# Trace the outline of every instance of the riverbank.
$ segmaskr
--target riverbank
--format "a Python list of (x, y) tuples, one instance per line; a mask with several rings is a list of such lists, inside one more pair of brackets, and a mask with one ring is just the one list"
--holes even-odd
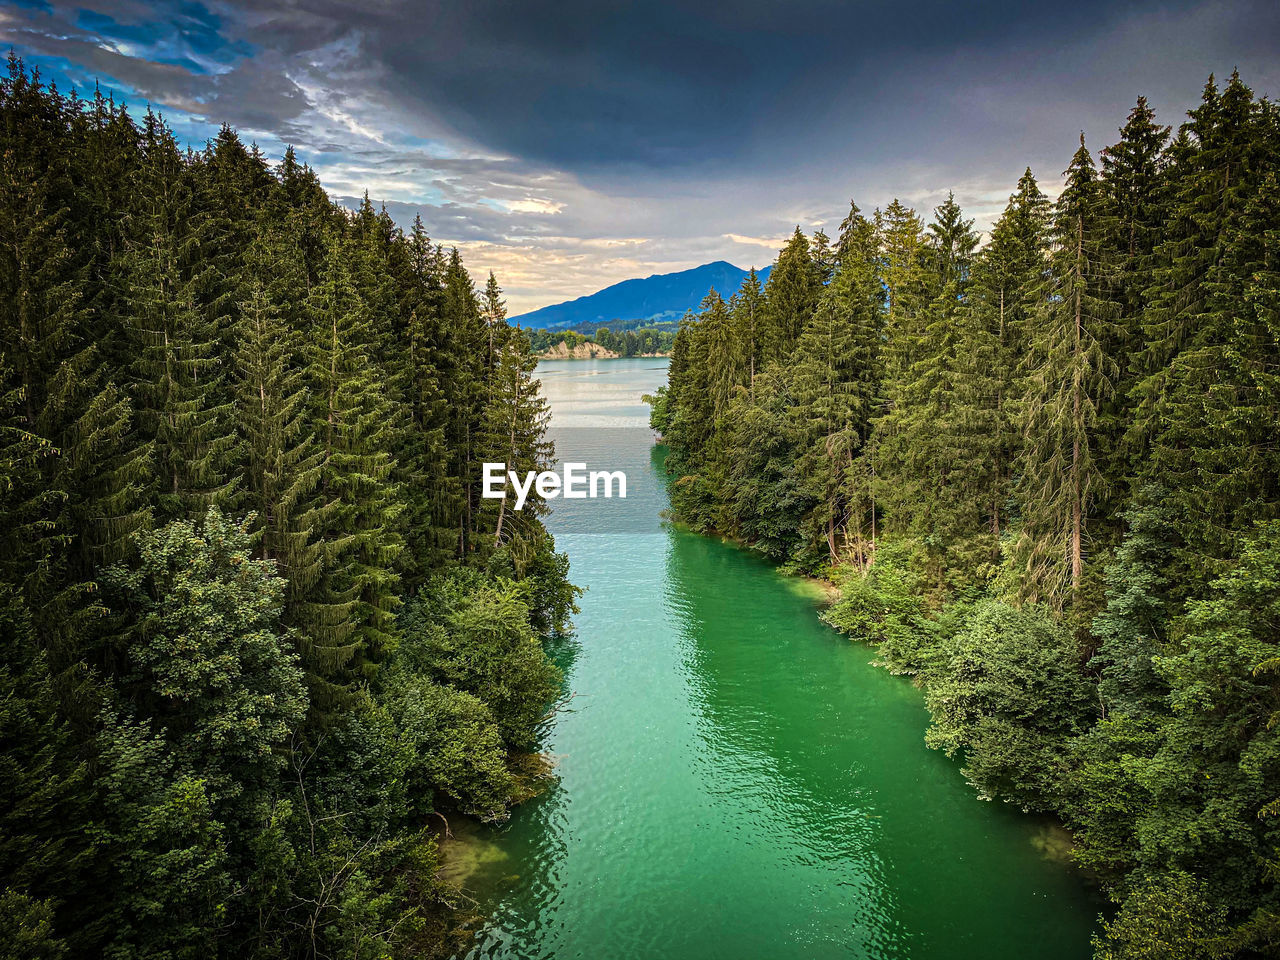
[(543, 749), (558, 760), (557, 778), (500, 827), (477, 827), (476, 844), (444, 855), (486, 919), (466, 957), (723, 958), (915, 960), (1084, 960), (1098, 905), (1078, 876), (1051, 855), (1059, 848), (1042, 823), (1002, 804), (978, 803), (951, 760), (923, 744), (928, 720), (918, 688), (869, 664), (874, 654), (821, 622), (832, 592), (820, 579), (783, 575), (755, 551), (661, 522), (669, 488), (640, 397), (665, 382), (665, 361), (616, 359), (605, 362), (550, 360), (539, 366), (559, 453), (627, 470), (627, 500), (587, 501), (581, 510), (558, 500), (546, 521), (584, 594), (573, 641), (553, 653), (575, 698), (554, 718)]
[(568, 347), (567, 343), (561, 341), (553, 347), (536, 354), (540, 359), (563, 360), (596, 360), (669, 358), (670, 353), (645, 353), (624, 357), (620, 354), (591, 342), (583, 342), (572, 348)]

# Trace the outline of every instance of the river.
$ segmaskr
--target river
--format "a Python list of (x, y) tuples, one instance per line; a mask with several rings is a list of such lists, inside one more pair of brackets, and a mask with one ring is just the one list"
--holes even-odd
[(641, 395), (666, 382), (664, 359), (602, 361), (544, 361), (539, 368), (561, 454), (629, 474), (627, 500), (557, 501), (548, 524), (571, 558), (573, 581), (586, 588), (574, 637), (556, 646), (572, 697), (549, 728), (547, 748), (558, 760), (558, 779), (544, 795), (517, 809), (507, 826), (469, 829), (464, 866), (452, 865), (488, 919), (468, 957), (712, 960), (817, 960), (829, 957), (1003, 960), (1086, 958), (1099, 902), (1062, 856), (1063, 838), (1050, 825), (999, 804), (979, 801), (953, 761), (923, 745), (927, 716), (920, 693), (909, 682), (870, 665), (874, 652), (820, 623), (821, 590), (801, 579), (784, 577), (748, 550), (662, 525), (666, 491)]

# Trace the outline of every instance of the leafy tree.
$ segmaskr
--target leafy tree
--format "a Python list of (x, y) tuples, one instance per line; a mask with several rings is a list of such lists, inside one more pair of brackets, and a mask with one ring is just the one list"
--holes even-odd
[(1029, 809), (1052, 808), (1064, 773), (1061, 748), (1066, 740), (1086, 730), (1093, 718), (1093, 693), (1078, 669), (1080, 655), (1072, 636), (1044, 609), (1029, 606), (1019, 609), (992, 600), (975, 608), (964, 627), (943, 647), (925, 694), (933, 720), (926, 742), (951, 754), (963, 752), (965, 776), (985, 795), (1005, 797)]

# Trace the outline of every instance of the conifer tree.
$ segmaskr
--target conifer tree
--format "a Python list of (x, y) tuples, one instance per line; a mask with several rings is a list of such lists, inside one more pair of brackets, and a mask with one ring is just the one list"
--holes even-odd
[(147, 520), (138, 492), (146, 471), (146, 449), (135, 444), (130, 401), (109, 381), (92, 306), (91, 271), (83, 253), (73, 248), (76, 228), (72, 210), (72, 146), (67, 140), (62, 101), (44, 95), (35, 76), (30, 77), (11, 59), (9, 76), (0, 86), (0, 107), (6, 120), (0, 132), (0, 327), (5, 347), (0, 391), (9, 401), (3, 428), (42, 455), (17, 457), (6, 481), (9, 502), (3, 536), (5, 556), (32, 607), (43, 634), (57, 639), (60, 655), (74, 656), (75, 636), (103, 613), (95, 584), (95, 566), (122, 557), (129, 535)]
[[(976, 237), (970, 220), (965, 220), (953, 196), (937, 208), (928, 230), (928, 270), (918, 281), (922, 290), (939, 290), (930, 305), (919, 310), (920, 335), (911, 348), (916, 359), (894, 387), (895, 402), (879, 453), (882, 460), (881, 476), (885, 478), (883, 504), (895, 530), (917, 538), (927, 558), (929, 578), (940, 589), (947, 588), (947, 570), (955, 581), (973, 576), (982, 558), (971, 556), (972, 540), (985, 533), (982, 512), (986, 465), (973, 448), (983, 442), (986, 425), (970, 376), (975, 370), (972, 357), (978, 346), (969, 339), (968, 288)], [(990, 555), (989, 545), (977, 548)]]
[(702, 301), (698, 322), (700, 335), (705, 345), (705, 359), (711, 413), (717, 419), (725, 413), (735, 387), (745, 384), (747, 376), (743, 346), (736, 336), (730, 307), (713, 288)]
[(458, 531), (457, 550), (464, 557), (485, 540), (476, 522), (480, 497), (480, 471), (477, 456), (477, 424), (481, 422), (485, 403), (488, 332), (472, 281), (456, 248), (451, 251), (445, 268), (442, 313), (449, 357), (444, 380), (450, 421), (447, 438), (452, 453), (451, 472), (456, 479), (460, 493), (459, 511), (453, 526)]
[(826, 289), (796, 349), (788, 374), (791, 430), (798, 457), (796, 468), (815, 506), (808, 520), (809, 545), (820, 544), (828, 562), (849, 558), (864, 566), (870, 555), (868, 524), (869, 499), (854, 479), (854, 465), (868, 441), (879, 384), (882, 288), (876, 269), (874, 226), (859, 214), (854, 206), (843, 237), (840, 267)]
[(446, 446), (446, 433), (450, 425), (446, 381), (450, 374), (452, 362), (442, 324), (442, 267), (439, 249), (431, 243), (420, 217), (416, 217), (406, 240), (408, 256), (402, 287), (405, 291), (400, 310), (408, 322), (403, 352), (405, 384), (404, 399), (411, 428), (398, 452), (398, 480), (405, 494), (406, 588), (417, 587), (426, 571), (455, 555), (458, 544), (456, 518), (461, 514), (461, 478), (450, 472), (450, 452)]
[(202, 257), (203, 244), (209, 237), (210, 217), (196, 206), (191, 180), (170, 130), (151, 113), (144, 128), (144, 162), (139, 174), (139, 189), (144, 198), (136, 234), (127, 257), (129, 293), (127, 317), (134, 350), (130, 379), (142, 436), (153, 445), (153, 482), (158, 521), (202, 512), (207, 506), (225, 501), (235, 485), (228, 472), (228, 458), (234, 445), (228, 396), (218, 357), (227, 317), (227, 300), (222, 294), (209, 301), (202, 294), (218, 287), (210, 273), (216, 268)]
[(391, 478), (394, 463), (389, 448), (391, 436), (387, 405), (372, 359), (372, 324), (351, 277), (347, 258), (348, 246), (335, 237), (319, 281), (307, 303), (312, 327), (307, 378), (312, 398), (312, 419), (322, 455), (318, 489), (326, 505), (322, 522), (314, 533), (324, 544), (324, 561), (319, 579), (292, 612), (305, 637), (302, 658), (313, 693), (313, 702), (326, 710), (341, 689), (368, 677), (390, 644), (398, 581), (393, 563), (404, 545), (398, 533), (401, 504)]
[(797, 226), (792, 236), (779, 255), (765, 286), (765, 293), (769, 322), (769, 359), (781, 359), (788, 356), (812, 314), (822, 287), (820, 271), (812, 256), (809, 241)]
[(730, 300), (730, 317), (733, 330), (733, 339), (739, 346), (741, 360), (744, 367), (740, 375), (749, 391), (753, 392), (756, 373), (763, 368), (767, 343), (767, 333), (766, 304), (761, 283), (754, 267), (749, 270), (740, 287)]
[(1273, 108), (1262, 109), (1236, 74), (1221, 94), (1210, 77), (1200, 104), (1172, 146), (1170, 214), (1159, 245), (1145, 315), (1148, 375), (1135, 386), (1136, 410), (1132, 434), (1140, 454), (1144, 477), (1167, 486), (1174, 524), (1185, 543), (1185, 561), (1203, 569), (1202, 554), (1219, 561), (1229, 557), (1240, 533), (1255, 519), (1272, 514), (1277, 498), (1267, 402), (1255, 380), (1267, 368), (1271, 342), (1260, 317), (1239, 307), (1260, 258), (1258, 222), (1246, 227), (1244, 218), (1275, 205), (1259, 182), (1276, 168), (1276, 120)]
[(1143, 372), (1142, 361), (1146, 342), (1142, 326), (1145, 291), (1151, 286), (1155, 251), (1165, 219), (1164, 151), (1170, 128), (1158, 125), (1145, 97), (1140, 97), (1120, 132), (1121, 140), (1100, 152), (1101, 178), (1099, 197), (1099, 225), (1104, 245), (1103, 254), (1118, 311), (1112, 333), (1103, 344), (1104, 352), (1117, 360), (1115, 391), (1100, 405), (1099, 463), (1111, 491), (1102, 512), (1112, 513), (1127, 493), (1129, 470), (1123, 436), (1132, 417), (1131, 391)]
[[(524, 333), (506, 327), (505, 320), (499, 319), (498, 352), (487, 400), (484, 428), (484, 462), (503, 462), (506, 471), (514, 470), (521, 476), (548, 469), (554, 453), (552, 445), (545, 437), (550, 411), (535, 375), (537, 360)], [(540, 539), (541, 529), (536, 520), (547, 512), (545, 502), (533, 491), (520, 512), (514, 511), (505, 498), (498, 502), (492, 533), (494, 547), (508, 546), (518, 573), (529, 563)]]
[(1040, 328), (1032, 343), (1032, 362), (1026, 384), (1022, 421), (1026, 443), (1018, 492), (1025, 522), (1015, 552), (1023, 597), (1060, 606), (1082, 590), (1092, 506), (1105, 483), (1093, 454), (1097, 447), (1098, 402), (1111, 391), (1115, 362), (1103, 354), (1103, 346), (1116, 312), (1110, 294), (1098, 222), (1098, 184), (1094, 164), (1082, 138), (1066, 174), (1067, 183), (1055, 206), (1049, 286), (1039, 317)]
[(974, 429), (972, 458), (989, 466), (984, 508), (993, 534), (998, 537), (1009, 520), (1013, 465), (1021, 452), (1021, 431), (1015, 413), (1019, 393), (1020, 367), (1029, 352), (1029, 341), (1037, 304), (1044, 291), (1049, 203), (1028, 168), (992, 231), (989, 242), (975, 257), (968, 299), (966, 346), (971, 401), (976, 416), (985, 422)]
[(877, 420), (873, 443), (875, 459), (873, 470), (877, 486), (891, 495), (900, 483), (908, 479), (901, 458), (902, 446), (896, 439), (901, 419), (907, 415), (904, 405), (906, 391), (910, 388), (912, 366), (918, 358), (923, 331), (922, 309), (927, 282), (925, 233), (916, 213), (896, 199), (883, 212), (875, 211), (874, 224), (880, 243), (880, 274), (885, 288), (884, 377), (881, 412)]
[(496, 354), (495, 337), (499, 336), (499, 331), (505, 324), (507, 312), (501, 289), (493, 272), (490, 271), (482, 299), (481, 310), (488, 332), (488, 346), (487, 369), (491, 375), (496, 363)]
[(300, 331), (285, 318), (277, 300), (279, 278), (288, 274), (286, 250), (273, 237), (260, 237), (246, 257), (253, 278), (245, 300), (238, 305), (239, 317), (234, 355), (236, 421), (240, 442), (236, 464), (243, 481), (243, 506), (256, 516), (256, 528), (262, 532), (256, 552), (261, 559), (275, 560), (288, 585), (288, 597), (296, 604), (317, 584), (324, 560), (315, 532), (331, 508), (317, 493), (323, 453), (315, 442), (303, 369), (297, 361), (305, 353)]

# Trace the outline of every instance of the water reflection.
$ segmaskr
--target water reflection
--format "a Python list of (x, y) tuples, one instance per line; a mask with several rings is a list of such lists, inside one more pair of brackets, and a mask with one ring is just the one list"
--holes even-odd
[(951, 762), (921, 745), (926, 717), (917, 691), (900, 679), (866, 665), (872, 656), (820, 625), (810, 597), (750, 553), (659, 524), (664, 489), (636, 399), (663, 379), (652, 361), (549, 364), (543, 379), (560, 427), (584, 419), (643, 438), (615, 454), (637, 465), (655, 499), (627, 500), (647, 527), (624, 535), (602, 535), (557, 508), (550, 521), (560, 547), (570, 554), (574, 581), (586, 587), (575, 641), (557, 649), (576, 697), (552, 725), (547, 747), (558, 759), (558, 780), (547, 793), (521, 808), (503, 829), (482, 831), (467, 884), (489, 920), (468, 956), (536, 958), (827, 958), (1086, 958), (1094, 908), (1076, 877), (1033, 847), (1039, 827), (1003, 808), (977, 802)]

